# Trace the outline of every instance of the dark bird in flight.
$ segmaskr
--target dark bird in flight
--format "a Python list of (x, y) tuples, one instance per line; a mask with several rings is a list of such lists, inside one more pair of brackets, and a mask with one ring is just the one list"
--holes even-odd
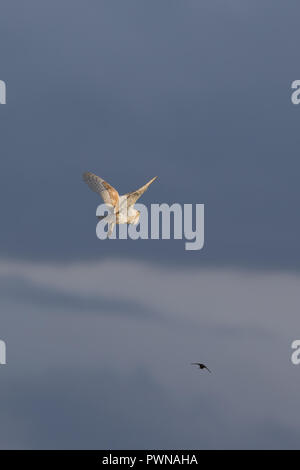
[(211, 373), (210, 369), (208, 367), (201, 363), (192, 363), (190, 364), (199, 366), (200, 369), (206, 369)]

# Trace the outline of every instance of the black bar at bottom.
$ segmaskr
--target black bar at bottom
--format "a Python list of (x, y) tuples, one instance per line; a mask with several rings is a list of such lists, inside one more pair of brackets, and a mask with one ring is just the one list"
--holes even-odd
[(280, 458), (284, 458), (284, 462), (286, 465), (286, 452), (262, 450), (261, 451), (207, 450), (109, 450), (4, 450), (0, 450), (0, 459), (2, 468), (6, 468), (2, 465), (6, 462), (10, 465), (20, 463), (23, 467), (26, 463), (30, 464), (34, 463), (38, 464), (40, 468), (43, 468), (43, 464), (51, 465), (64, 464), (69, 465), (73, 463), (76, 467), (91, 468), (105, 468), (112, 465), (127, 468), (136, 468), (150, 465), (189, 465), (193, 466), (204, 465), (208, 462), (212, 463), (220, 461), (221, 463), (234, 461), (235, 457), (242, 458), (247, 454), (247, 464), (257, 465), (257, 463), (261, 462), (261, 458), (267, 457), (269, 462), (271, 457), (276, 457), (276, 462), (279, 463)]

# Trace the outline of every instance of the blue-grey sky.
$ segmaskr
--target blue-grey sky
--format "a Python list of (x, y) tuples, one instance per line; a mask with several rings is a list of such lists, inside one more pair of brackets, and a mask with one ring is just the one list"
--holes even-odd
[[(300, 108), (291, 104), (291, 82), (300, 78), (298, 56), (300, 7), (298, 1), (256, 0), (149, 0), (54, 0), (50, 2), (6, 0), (0, 6), (0, 79), (7, 83), (7, 105), (0, 105), (0, 140), (2, 160), (0, 209), (1, 307), (0, 339), (7, 340), (8, 364), (0, 368), (0, 448), (140, 448), (159, 447), (230, 448), (298, 447), (297, 391), (300, 368), (290, 365), (290, 343), (299, 336), (299, 190)], [(200, 252), (185, 252), (183, 241), (153, 240), (98, 240), (95, 235), (97, 198), (80, 180), (83, 170), (100, 174), (124, 194), (156, 175), (160, 176), (140, 202), (205, 203), (205, 247)], [(188, 364), (201, 359), (215, 371), (211, 376), (200, 375)]]
[[(257, 1), (114, 1), (64, 1), (42, 2), (29, 0), (4, 2), (1, 7), (0, 35), (1, 78), (8, 83), (7, 105), (0, 108), (3, 173), (1, 184), (1, 211), (2, 215), (1, 248), (3, 254), (37, 259), (102, 257), (112, 254), (152, 258), (168, 262), (172, 259), (195, 264), (229, 264), (250, 266), (300, 268), (297, 252), (299, 233), (298, 209), (299, 139), (299, 109), (290, 102), (290, 84), (298, 75), (297, 52), (299, 7), (297, 2)], [(198, 256), (183, 252), (181, 242), (124, 242), (100, 244), (94, 235), (96, 198), (81, 182), (81, 173), (87, 170), (100, 174), (123, 192), (133, 189), (157, 174), (159, 179), (142, 202), (167, 202), (206, 203), (206, 249)]]

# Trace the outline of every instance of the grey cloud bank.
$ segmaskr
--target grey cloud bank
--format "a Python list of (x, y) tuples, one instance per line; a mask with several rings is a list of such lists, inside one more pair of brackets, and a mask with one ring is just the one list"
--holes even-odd
[[(12, 448), (92, 448), (143, 448), (147, 447), (162, 448), (256, 448), (297, 448), (299, 370), (290, 361), (291, 351), (290, 346), (298, 327), (298, 312), (295, 306), (298, 296), (299, 276), (295, 274), (251, 273), (243, 270), (205, 269), (196, 270), (160, 268), (126, 260), (88, 263), (57, 264), (1, 262), (1, 332), (9, 350), (9, 364), (0, 370), (4, 382), (0, 392), (2, 416), (0, 427), (1, 446)], [(214, 373), (204, 376), (189, 365), (197, 359), (206, 362)], [(101, 305), (103, 299), (112, 297), (113, 291), (116, 301)], [(7, 291), (7, 284), (16, 284), (15, 291)], [(92, 304), (87, 300), (86, 309), (81, 298), (92, 298)], [(23, 295), (18, 294), (21, 281)], [(65, 298), (74, 300), (62, 302)]]

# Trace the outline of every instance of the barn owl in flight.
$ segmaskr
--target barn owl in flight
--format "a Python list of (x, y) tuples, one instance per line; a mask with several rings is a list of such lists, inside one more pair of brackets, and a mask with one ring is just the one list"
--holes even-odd
[(108, 237), (112, 236), (115, 224), (136, 224), (139, 222), (140, 212), (133, 207), (135, 203), (155, 180), (156, 180), (157, 176), (153, 178), (143, 186), (136, 190), (121, 196), (115, 188), (98, 176), (90, 172), (85, 172), (83, 175), (83, 180), (89, 187), (92, 190), (100, 195), (107, 206), (110, 212), (107, 216), (99, 216), (99, 220), (105, 219), (109, 226), (108, 233)]

